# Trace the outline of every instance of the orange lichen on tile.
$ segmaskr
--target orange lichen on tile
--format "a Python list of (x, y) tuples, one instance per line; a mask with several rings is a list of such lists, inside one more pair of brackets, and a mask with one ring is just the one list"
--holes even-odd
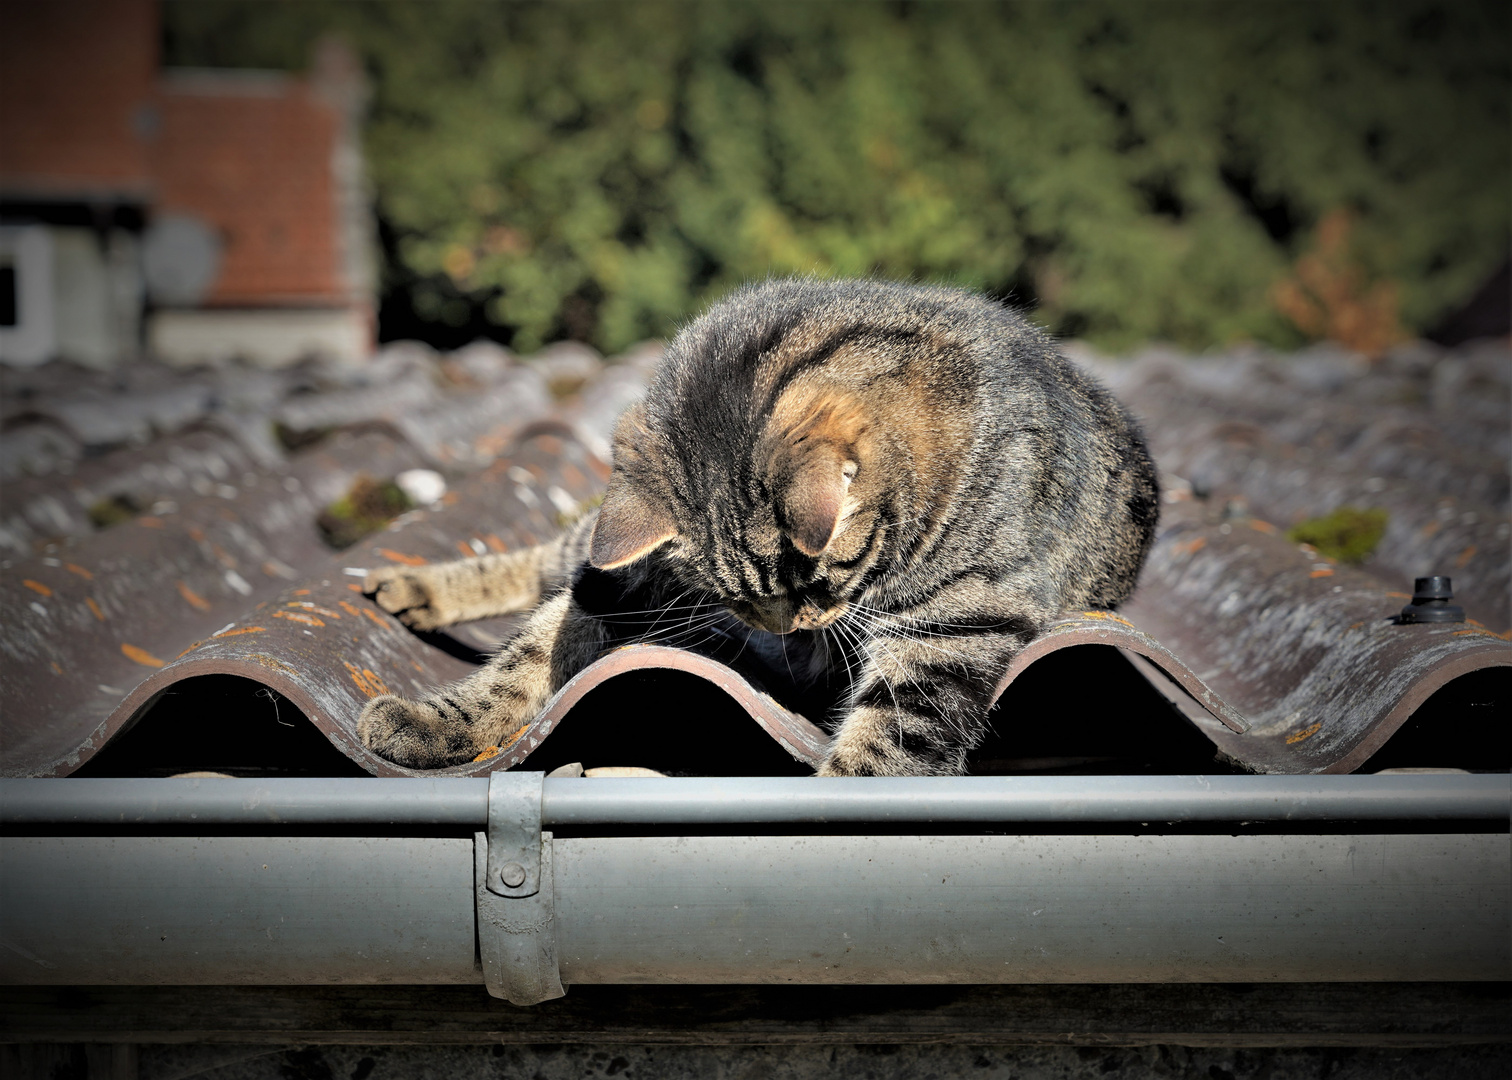
[(22, 584), (29, 589), (45, 597), (51, 597), (53, 593), (52, 589), (46, 585), (31, 579), (23, 579)]
[(297, 669), (274, 657), (261, 653), (249, 654), (248, 659), (261, 665), (271, 670), (284, 672), (297, 675)]
[(363, 613), (381, 629), (389, 629), (390, 625), (380, 616), (371, 609), (363, 608)]
[(389, 690), (380, 678), (373, 671), (364, 668), (360, 669), (349, 662), (343, 661), (353, 681), (367, 698), (371, 698), (381, 695), (390, 694)]
[(501, 748), (497, 746), (490, 746), (485, 748), (471, 760), (475, 763), (487, 760), (496, 756), (501, 752)]
[(529, 725), (527, 724), (522, 726), (501, 744), (501, 749), (506, 750), (510, 749), (524, 737), (529, 729)]
[(1317, 733), (1322, 728), (1322, 722), (1320, 721), (1298, 731), (1293, 733), (1285, 738), (1285, 744), (1292, 745), (1304, 741)]
[(85, 602), (87, 607), (98, 621), (106, 621), (106, 617), (99, 605), (92, 597), (86, 597)]
[(266, 632), (265, 628), (258, 626), (252, 626), (223, 630), (212, 635), (213, 639), (235, 636), (252, 633), (262, 632)]
[(464, 557), (471, 557), (476, 554), (471, 547), (466, 541), (458, 541), (456, 546)]
[(299, 612), (292, 612), (284, 610), (279, 610), (271, 613), (273, 617), (284, 619), (312, 627), (322, 627), (326, 625), (324, 621), (316, 616)]
[(342, 661), (354, 683), (366, 697), (371, 698), (376, 696), (376, 692), (369, 687), (361, 670), (349, 662)]
[(506, 546), (503, 542), (497, 535), (490, 533), (484, 539), (487, 546), (496, 553), (503, 553), (507, 550)]
[(175, 659), (179, 659), (198, 648), (203, 644), (203, 641), (195, 641), (176, 656)]
[(1313, 569), (1310, 573), (1310, 578), (1318, 578), (1330, 576), (1334, 575), (1334, 570), (1329, 567)]
[(158, 529), (164, 528), (162, 520), (156, 517), (148, 516), (138, 517), (137, 522), (140, 526), (149, 528)]
[(1091, 619), (1113, 621), (1125, 626), (1133, 628), (1134, 624), (1128, 620), (1112, 612), (1097, 610), (1086, 610), (1081, 613), (1083, 617)]
[(1439, 520), (1432, 520), (1425, 525), (1420, 531), (1420, 535), (1426, 538), (1435, 535), (1443, 525)]
[(1477, 545), (1472, 544), (1463, 550), (1456, 559), (1455, 566), (1457, 569), (1465, 567), (1474, 556), (1478, 550)]
[(337, 602), (339, 606), (349, 614), (353, 616), (361, 616), (362, 610), (346, 600), (341, 600)]
[(1187, 555), (1191, 555), (1203, 548), (1207, 542), (1207, 538), (1203, 536), (1199, 536), (1186, 543), (1180, 543), (1173, 546), (1173, 550), (1180, 554)]
[(94, 574), (86, 568), (74, 563), (64, 563), (64, 568), (70, 572), (82, 577), (87, 580), (93, 580)]
[(60, 676), (64, 674), (63, 670), (59, 664), (55, 661), (50, 662), (50, 666), (54, 673), (60, 675)]
[(190, 538), (196, 542), (204, 542), (206, 535), (203, 530), (197, 526), (190, 526), (186, 531)]
[(1266, 521), (1259, 519), (1251, 519), (1249, 522), (1250, 527), (1257, 531), (1268, 534), (1275, 534), (1278, 530), (1275, 525)]
[(237, 559), (232, 555), (219, 545), (213, 544), (211, 546), (213, 554), (221, 563), (229, 569), (235, 570), (238, 566)]
[(297, 589), (292, 592), (292, 595), (297, 596), (309, 596), (312, 591), (306, 588), (301, 589)]
[(202, 597), (191, 590), (185, 581), (180, 580), (177, 584), (178, 592), (185, 601), (197, 609), (203, 611), (210, 611), (212, 605)]
[(328, 608), (317, 605), (311, 602), (303, 601), (290, 601), (286, 603), (286, 607), (295, 607), (322, 615), (339, 621), (342, 615)]
[(166, 662), (136, 646), (122, 642), (120, 649), (125, 656), (139, 664), (155, 668), (162, 668)]
[(1497, 633), (1485, 628), (1474, 628), (1454, 631), (1451, 636), (1483, 636), (1512, 641), (1512, 629), (1502, 633)]
[(361, 585), (354, 583), (349, 583), (346, 587), (351, 591), (361, 594), (363, 590)]
[(1411, 600), (1412, 598), (1411, 594), (1395, 591), (1389, 591), (1384, 594), (1389, 598), (1406, 599)]
[(390, 561), (409, 566), (417, 566), (426, 565), (428, 561), (424, 557), (400, 553), (387, 548), (378, 548), (377, 553)]

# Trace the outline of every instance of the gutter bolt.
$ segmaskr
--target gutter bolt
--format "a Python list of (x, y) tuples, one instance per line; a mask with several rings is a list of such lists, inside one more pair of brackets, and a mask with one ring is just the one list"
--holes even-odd
[(523, 884), (526, 878), (526, 870), (522, 865), (516, 862), (508, 862), (500, 870), (500, 879), (507, 888), (515, 888)]
[(1448, 576), (1437, 575), (1415, 579), (1414, 594), (1411, 603), (1403, 607), (1397, 620), (1398, 624), (1435, 623), (1460, 623), (1466, 620), (1463, 607), (1448, 603), (1452, 598), (1451, 580)]

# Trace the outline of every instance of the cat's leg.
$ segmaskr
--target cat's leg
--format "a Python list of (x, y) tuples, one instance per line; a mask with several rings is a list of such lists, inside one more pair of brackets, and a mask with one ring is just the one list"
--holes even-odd
[(362, 712), (356, 731), (366, 746), (387, 759), (413, 768), (436, 768), (470, 761), (486, 748), (500, 745), (538, 714), (553, 693), (597, 657), (607, 641), (603, 625), (576, 606), (570, 590), (563, 589), (540, 606), (515, 638), (475, 673), (416, 702), (389, 695), (371, 699)]
[(978, 632), (967, 636), (943, 636), (897, 631), (871, 637), (864, 650), (865, 659), (853, 689), (848, 712), (819, 771), (824, 776), (959, 775), (965, 771), (967, 753), (982, 740), (993, 690), (1011, 660), (1022, 648), (1031, 631)]
[(416, 567), (385, 567), (369, 572), (364, 581), (362, 590), (411, 629), (426, 631), (465, 621), (525, 611), (535, 606), (552, 587), (565, 581), (572, 567), (581, 561), (592, 518), (586, 518), (552, 541), (523, 550)]

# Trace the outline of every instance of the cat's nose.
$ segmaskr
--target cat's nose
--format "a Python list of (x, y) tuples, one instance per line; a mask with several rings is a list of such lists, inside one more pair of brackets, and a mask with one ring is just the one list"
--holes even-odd
[(805, 603), (794, 616), (793, 623), (795, 629), (809, 630), (820, 629), (835, 621), (844, 610), (845, 605), (841, 604), (831, 608), (822, 608), (814, 603)]

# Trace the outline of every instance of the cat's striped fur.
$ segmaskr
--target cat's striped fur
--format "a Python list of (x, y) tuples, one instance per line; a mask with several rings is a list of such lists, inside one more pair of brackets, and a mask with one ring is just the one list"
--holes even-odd
[(734, 614), (755, 650), (800, 646), (816, 677), (836, 676), (843, 687), (827, 775), (959, 774), (982, 735), (991, 694), (1012, 657), (1063, 608), (1114, 607), (1130, 593), (1153, 534), (1158, 506), (1155, 473), (1138, 428), (1108, 393), (1061, 357), (1045, 334), (1002, 305), (963, 291), (863, 281), (774, 280), (742, 288), (684, 329), (673, 341), (644, 401), (624, 414), (615, 432), (613, 472), (601, 510), (546, 548), (441, 566), (379, 570), (366, 583), (380, 604), (418, 628), (524, 608), (546, 595), (522, 633), (476, 674), (417, 703), (381, 697), (368, 704), (358, 729), (369, 747), (398, 762), (427, 768), (465, 761), (527, 723), (555, 690), (609, 647), (682, 625), (710, 627)]

